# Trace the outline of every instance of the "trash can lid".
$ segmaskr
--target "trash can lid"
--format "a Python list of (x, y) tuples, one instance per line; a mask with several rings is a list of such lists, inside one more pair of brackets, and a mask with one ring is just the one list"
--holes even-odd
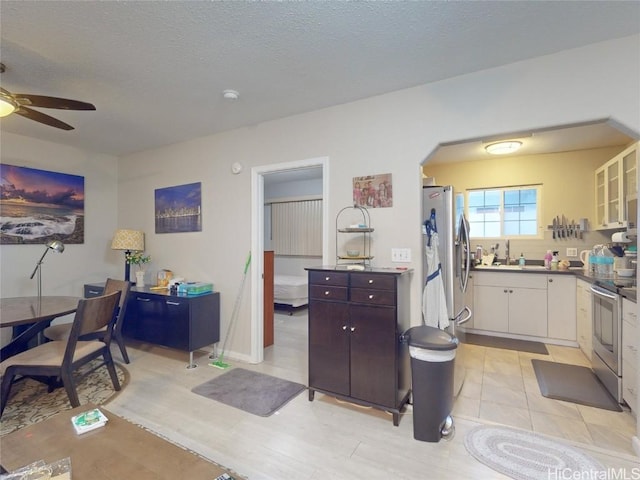
[(413, 327), (406, 331), (406, 336), (408, 336), (408, 342), (410, 346), (439, 351), (456, 349), (459, 342), (456, 337), (441, 329), (424, 325), (422, 326)]

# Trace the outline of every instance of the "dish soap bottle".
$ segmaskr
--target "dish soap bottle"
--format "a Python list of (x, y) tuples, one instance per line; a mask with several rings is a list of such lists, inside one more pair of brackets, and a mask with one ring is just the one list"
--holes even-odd
[(551, 250), (547, 250), (547, 251), (544, 257), (544, 266), (547, 270), (551, 269), (551, 267), (552, 255)]
[(552, 256), (551, 265), (551, 270), (558, 270), (559, 261), (558, 252), (559, 251), (554, 251)]
[(525, 261), (526, 263), (525, 256), (524, 258), (523, 253), (521, 253), (518, 263), (519, 263), (519, 267), (521, 267), (521, 268), (525, 266)]

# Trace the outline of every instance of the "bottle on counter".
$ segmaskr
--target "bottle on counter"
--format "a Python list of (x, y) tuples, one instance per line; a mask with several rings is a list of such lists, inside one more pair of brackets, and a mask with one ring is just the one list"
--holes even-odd
[(551, 270), (558, 270), (559, 261), (558, 252), (559, 251), (554, 251), (552, 256), (551, 263)]
[(526, 260), (522, 252), (520, 256), (518, 262), (520, 267), (524, 267), (526, 262)]
[(547, 270), (551, 269), (552, 254), (551, 250), (547, 250), (547, 251), (544, 257), (544, 266)]

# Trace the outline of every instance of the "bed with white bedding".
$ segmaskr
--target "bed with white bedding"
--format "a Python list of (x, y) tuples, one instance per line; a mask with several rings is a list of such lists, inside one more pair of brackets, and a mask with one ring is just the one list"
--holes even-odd
[(308, 305), (308, 285), (307, 276), (281, 275), (277, 273), (274, 277), (274, 303), (278, 306), (288, 307), (292, 309)]

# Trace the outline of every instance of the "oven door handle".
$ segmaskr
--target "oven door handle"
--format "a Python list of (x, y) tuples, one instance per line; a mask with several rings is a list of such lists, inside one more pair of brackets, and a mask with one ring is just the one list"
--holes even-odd
[(618, 295), (613, 293), (609, 293), (609, 292), (605, 290), (592, 285), (590, 289), (594, 294), (614, 300), (618, 300)]

